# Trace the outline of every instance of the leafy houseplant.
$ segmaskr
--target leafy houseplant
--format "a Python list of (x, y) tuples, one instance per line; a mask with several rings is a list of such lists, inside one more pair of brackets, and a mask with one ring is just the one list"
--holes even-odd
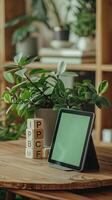
[[(60, 7), (62, 4), (58, 6), (56, 0), (47, 0), (49, 1), (41, 0), (31, 0), (31, 12), (32, 13), (19, 16), (6, 23), (6, 27), (9, 27), (14, 26), (19, 24), (21, 26), (15, 30), (12, 36), (12, 43), (15, 44), (18, 42), (23, 41), (27, 38), (33, 33), (37, 32), (39, 29), (37, 28), (38, 26), (36, 22), (39, 22), (43, 24), (49, 28), (47, 29), (49, 29), (55, 33), (56, 31), (56, 36), (54, 33), (54, 39), (61, 39), (68, 40), (69, 31), (70, 29), (70, 25), (71, 25), (68, 19), (69, 14), (72, 8), (71, 1), (72, 0), (66, 0), (65, 6), (64, 9), (65, 16), (63, 17), (62, 18)], [(62, 32), (62, 37), (57, 36), (57, 32)], [(21, 24), (22, 21), (22, 26)]]
[[(49, 0), (47, 1), (46, 2), (47, 10), (48, 12), (48, 16), (50, 16), (50, 20), (49, 21), (51, 28), (53, 31), (53, 39), (56, 40), (68, 40), (69, 38), (69, 34), (71, 27), (71, 21), (69, 19), (69, 14), (71, 13), (72, 9), (72, 2), (71, 0), (63, 1), (57, 3), (57, 1), (55, 0)], [(63, 5), (63, 10), (59, 8), (62, 8)], [(63, 16), (62, 14), (63, 12)]]
[[(32, 0), (31, 2), (32, 12), (27, 14), (21, 15), (18, 16), (11, 20), (6, 23), (5, 27), (7, 28), (11, 27), (15, 27), (16, 25), (16, 28), (12, 35), (12, 44), (15, 45), (16, 49), (16, 54), (23, 52), (24, 55), (30, 55), (32, 56), (37, 55), (37, 38), (33, 36), (31, 36), (39, 31), (39, 29), (36, 23), (36, 22), (40, 22), (45, 24), (46, 26), (50, 28), (48, 23), (47, 22), (47, 13), (46, 8), (44, 4), (43, 0)], [(37, 8), (37, 12), (36, 10)], [(19, 28), (18, 26), (19, 24)]]
[[(111, 104), (107, 98), (101, 95), (107, 90), (108, 86), (108, 82), (105, 80), (101, 82), (97, 91), (94, 86), (90, 80), (76, 81), (73, 88), (66, 88), (62, 80), (61, 81), (61, 76), (76, 76), (76, 73), (68, 72), (64, 70), (66, 70), (66, 66), (64, 62), (60, 63), (57, 68), (57, 71), (51, 71), (38, 68), (39, 69), (31, 69), (25, 66), (38, 58), (23, 57), (22, 55), (19, 55), (14, 58), (14, 64), (10, 67), (14, 67), (9, 70), (4, 72), (4, 77), (11, 85), (10, 87), (6, 87), (5, 91), (3, 93), (2, 97), (5, 102), (9, 105), (7, 111), (7, 117), (13, 122), (12, 118), (10, 118), (10, 115), (19, 116), (24, 122), (28, 118), (34, 116), (36, 110), (40, 108), (51, 108), (57, 110), (63, 107), (64, 108), (80, 109), (84, 110), (86, 105), (95, 105), (100, 108), (105, 107), (109, 107)], [(23, 129), (20, 125), (19, 130), (19, 134), (17, 133), (16, 138), (20, 136), (20, 133), (23, 133)], [(10, 121), (7, 121), (7, 127), (11, 125)], [(19, 118), (18, 126), (21, 122)], [(4, 130), (2, 129), (2, 135)], [(9, 127), (10, 129), (13, 127)]]
[(15, 30), (13, 33), (12, 38), (12, 44), (15, 45), (16, 49), (16, 54), (19, 54), (21, 52), (25, 55), (29, 55), (33, 56), (37, 55), (37, 38), (33, 36), (32, 38), (32, 33), (34, 33), (38, 32), (37, 26), (36, 28), (32, 23), (32, 20), (26, 16), (22, 16), (24, 17), (17, 18), (6, 24), (6, 27), (9, 27), (14, 25), (24, 19), (25, 22), (24, 25), (23, 25)]
[(72, 27), (73, 32), (78, 36), (79, 36), (79, 49), (81, 45), (80, 39), (80, 37), (82, 41), (86, 41), (88, 42), (87, 46), (85, 43), (85, 47), (83, 47), (84, 45), (83, 43), (81, 48), (87, 48), (88, 51), (92, 49), (94, 47), (90, 46), (90, 40), (93, 41), (92, 45), (95, 44), (94, 42), (96, 27), (96, 0), (79, 0), (78, 3), (78, 7), (77, 5), (74, 14), (75, 20)]

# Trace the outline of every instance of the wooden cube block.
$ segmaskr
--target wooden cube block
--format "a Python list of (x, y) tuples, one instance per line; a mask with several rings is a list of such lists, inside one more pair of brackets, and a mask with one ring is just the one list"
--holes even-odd
[(43, 139), (44, 135), (44, 130), (42, 129), (26, 129), (26, 139), (29, 140), (39, 139)]
[(26, 158), (35, 159), (42, 159), (42, 149), (38, 150), (30, 148), (26, 148), (25, 151)]
[(41, 118), (30, 118), (32, 119), (27, 119), (27, 128), (30, 129), (43, 129), (44, 128), (43, 125), (43, 119)]
[(34, 150), (33, 153), (33, 158), (38, 159), (42, 159), (43, 158), (42, 155), (42, 149), (38, 150)]
[(33, 152), (32, 148), (26, 148), (25, 150), (25, 154), (26, 158), (31, 158), (32, 160), (33, 156)]
[(32, 129), (26, 129), (26, 140), (32, 140), (33, 138)]
[(42, 140), (37, 139), (39, 140), (34, 140), (34, 148), (39, 150), (40, 149), (44, 148), (43, 147), (43, 140), (41, 139)]
[(43, 148), (43, 139), (38, 139), (34, 140), (36, 139), (32, 140), (27, 140), (26, 138), (26, 148), (38, 149), (39, 150)]
[(33, 148), (33, 141), (31, 140), (26, 140), (26, 148)]
[(50, 147), (44, 147), (42, 150), (42, 157), (46, 159), (48, 158), (50, 150)]

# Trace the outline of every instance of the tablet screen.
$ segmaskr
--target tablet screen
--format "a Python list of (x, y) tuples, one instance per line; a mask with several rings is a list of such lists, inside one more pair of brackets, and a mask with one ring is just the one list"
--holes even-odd
[(83, 159), (84, 154), (86, 150), (86, 146), (88, 145), (89, 136), (91, 132), (91, 128), (93, 123), (93, 113), (84, 112), (80, 111), (70, 110), (63, 110), (65, 109), (61, 110), (57, 124), (55, 133), (54, 138), (51, 149), (51, 154), (49, 160), (54, 163), (57, 162), (63, 165), (64, 166), (72, 167), (74, 168), (75, 167), (80, 169)]

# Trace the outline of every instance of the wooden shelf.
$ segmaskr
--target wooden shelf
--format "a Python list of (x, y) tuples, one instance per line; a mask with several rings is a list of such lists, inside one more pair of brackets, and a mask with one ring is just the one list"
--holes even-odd
[[(110, 87), (109, 91), (106, 95), (112, 100), (112, 86), (111, 88), (112, 82), (112, 54), (111, 56), (112, 48), (112, 25), (111, 21), (112, 17), (112, 0), (96, 0), (96, 7), (97, 5), (96, 14), (96, 63), (94, 64), (69, 64), (67, 68), (68, 70), (79, 71), (86, 71), (91, 73), (94, 72), (95, 76), (96, 86), (104, 79), (108, 79)], [(0, 66), (3, 66), (4, 63), (7, 63), (6, 60), (11, 60), (14, 54), (14, 49), (11, 45), (11, 35), (13, 30), (12, 29), (7, 31), (3, 29), (5, 21), (14, 17), (25, 11), (25, 1), (21, 0), (20, 1), (18, 6), (18, 0), (10, 0), (10, 2), (6, 0), (1, 0), (0, 3), (0, 13), (2, 13), (2, 18), (0, 18), (0, 43), (2, 44), (0, 48)], [(103, 128), (107, 128), (105, 127), (108, 126), (108, 121), (109, 123), (109, 128), (112, 128), (111, 115), (112, 117), (112, 108), (108, 111), (97, 109), (96, 110), (95, 133), (95, 139), (97, 144), (102, 144), (101, 137), (101, 133)], [(45, 64), (35, 62), (27, 67), (34, 68), (45, 68), (52, 69), (50, 70), (56, 69), (56, 64)], [(17, 3), (18, 7), (14, 5)]]
[[(73, 71), (77, 70), (86, 71), (95, 71), (96, 69), (96, 65), (94, 64), (79, 64), (81, 65), (75, 64), (68, 64), (67, 67), (68, 70), (73, 70)], [(57, 64), (48, 64), (38, 63), (34, 63), (28, 66), (31, 68), (37, 68), (41, 67), (42, 68), (55, 69), (57, 66)]]
[(112, 72), (112, 64), (108, 64), (106, 65), (102, 65), (101, 68), (102, 72)]

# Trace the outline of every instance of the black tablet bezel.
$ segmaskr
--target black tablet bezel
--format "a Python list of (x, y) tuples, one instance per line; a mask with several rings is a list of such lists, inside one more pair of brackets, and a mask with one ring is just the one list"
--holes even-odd
[[(61, 166), (67, 168), (68, 168), (79, 171), (83, 171), (85, 159), (86, 157), (88, 146), (91, 135), (91, 134), (93, 127), (95, 116), (95, 114), (91, 112), (82, 111), (78, 110), (71, 109), (67, 109), (61, 108), (63, 109), (60, 109), (57, 119), (56, 125), (55, 127), (54, 134), (51, 146), (51, 149), (49, 155), (48, 162), (52, 164), (57, 164), (55, 165)], [(90, 118), (90, 119), (89, 123), (86, 137), (82, 153), (81, 159), (80, 161), (80, 165), (78, 166), (73, 165), (66, 163), (61, 162), (57, 160), (52, 159), (52, 155), (56, 139), (57, 133), (58, 133), (58, 129), (60, 122), (62, 113), (68, 113), (80, 115), (87, 116), (91, 117)]]

